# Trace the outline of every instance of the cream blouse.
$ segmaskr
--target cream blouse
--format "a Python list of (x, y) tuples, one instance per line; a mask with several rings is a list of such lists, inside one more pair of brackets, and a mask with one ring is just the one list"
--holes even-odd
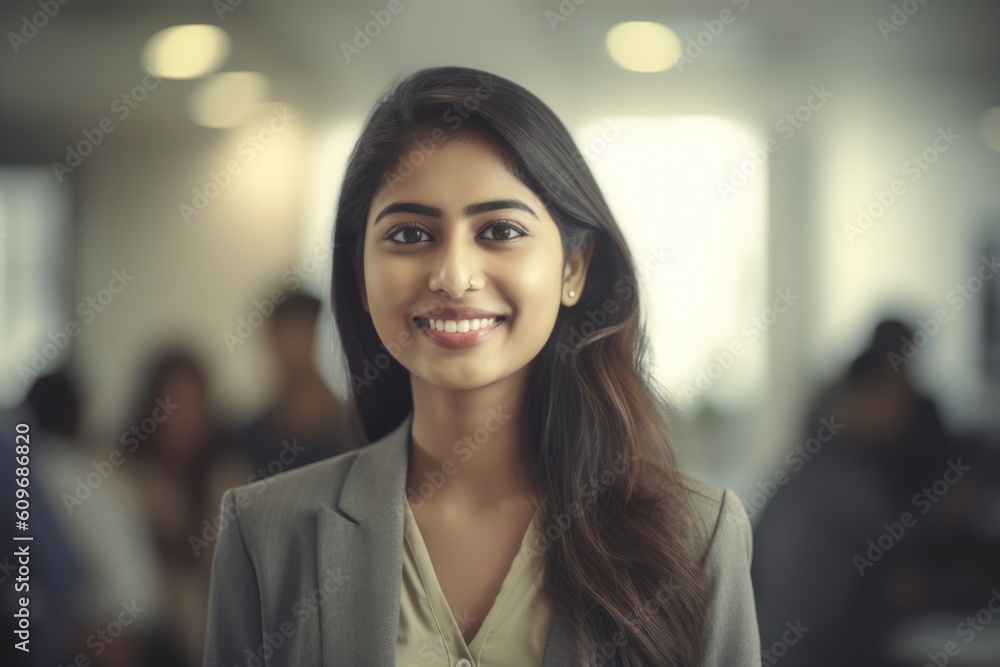
[(409, 502), (405, 502), (404, 547), (396, 667), (539, 667), (548, 633), (550, 610), (539, 589), (544, 553), (536, 549), (538, 509), (532, 519), (492, 606), (473, 640), (467, 645), (441, 588)]

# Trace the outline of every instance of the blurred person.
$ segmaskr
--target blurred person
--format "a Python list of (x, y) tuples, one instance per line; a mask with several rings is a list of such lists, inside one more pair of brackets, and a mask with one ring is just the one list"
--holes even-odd
[(347, 166), (334, 226), (333, 307), (350, 374), (352, 416), (367, 444), (354, 450), (227, 491), (220, 510), (232, 519), (221, 529), (214, 558), (204, 667), (228, 667), (267, 656), (267, 665), (480, 665), (530, 667), (570, 664), (760, 666), (759, 641), (750, 579), (751, 523), (734, 493), (688, 477), (678, 468), (663, 410), (664, 393), (651, 379), (633, 254), (568, 130), (547, 105), (527, 89), (491, 73), (462, 67), (420, 69), (385, 93), (369, 116)]
[(153, 534), (157, 558), (158, 578), (164, 590), (166, 613), (160, 634), (141, 664), (145, 665), (198, 665), (203, 643), (210, 567), (220, 498), (224, 489), (245, 479), (242, 466), (226, 455), (227, 449), (211, 399), (207, 371), (194, 353), (182, 346), (171, 346), (154, 355), (137, 393), (138, 400), (120, 439), (130, 452), (124, 468), (140, 499), (142, 509)]
[[(808, 409), (802, 441), (811, 448), (800, 445), (784, 459), (791, 465), (787, 480), (764, 507), (754, 532), (755, 550), (752, 569), (763, 650), (781, 642), (790, 621), (809, 628), (781, 657), (782, 665), (834, 665), (883, 666), (889, 664), (887, 640), (898, 620), (922, 602), (921, 582), (907, 566), (933, 524), (913, 506), (913, 497), (948, 470), (949, 440), (934, 400), (915, 389), (910, 380), (906, 341), (912, 341), (913, 329), (897, 319), (879, 321), (868, 345), (849, 365), (841, 377), (818, 391)], [(915, 518), (916, 526), (894, 527), (889, 550), (870, 547), (908, 510)]]
[(891, 493), (894, 497), (908, 500), (912, 493), (940, 473), (950, 452), (949, 437), (943, 424), (937, 402), (914, 386), (910, 375), (914, 329), (898, 319), (885, 319), (877, 324), (869, 345), (851, 364), (846, 372), (839, 397), (841, 411), (845, 416), (845, 433), (858, 445), (856, 453), (884, 472), (892, 485)]
[(318, 299), (308, 294), (295, 291), (276, 304), (268, 322), (267, 331), (269, 346), (277, 367), (278, 375), (273, 399), (266, 409), (247, 424), (238, 429), (231, 437), (250, 470), (250, 479), (261, 479), (354, 449), (358, 443), (352, 431), (345, 402), (330, 389), (319, 373), (314, 359), (315, 335), (321, 304)]
[[(9, 632), (0, 656), (4, 665), (34, 665), (44, 667), (72, 658), (76, 647), (76, 631), (79, 620), (78, 606), (85, 597), (86, 581), (85, 545), (74, 539), (66, 520), (57, 484), (52, 484), (53, 471), (65, 466), (75, 444), (65, 441), (76, 436), (80, 415), (79, 398), (66, 370), (35, 379), (22, 405), (0, 415), (0, 424), (5, 442), (3, 464), (0, 468), (0, 495), (13, 511), (17, 490), (27, 491), (29, 504), (26, 530), (17, 530), (12, 520), (0, 561), (0, 588), (3, 592), (2, 609)], [(22, 599), (26, 599), (30, 635), (23, 644), (27, 652), (15, 647), (26, 639), (14, 634), (23, 613)], [(20, 552), (27, 547), (30, 580), (19, 581)], [(16, 468), (28, 468), (28, 487), (18, 486)], [(14, 541), (15, 536), (33, 538), (29, 541)], [(27, 429), (18, 429), (22, 423)]]
[[(71, 612), (75, 642), (68, 660), (79, 662), (81, 655), (96, 667), (132, 665), (144, 653), (159, 621), (161, 592), (155, 579), (154, 556), (149, 533), (136, 506), (136, 499), (104, 451), (82, 436), (79, 428), (83, 409), (80, 391), (67, 370), (38, 378), (25, 399), (42, 428), (34, 461), (39, 485), (58, 505), (56, 512), (71, 537), (72, 552), (78, 554), (84, 573), (83, 583), (75, 599), (67, 607)], [(143, 611), (128, 617), (128, 631), (114, 638), (99, 633), (117, 620), (126, 607)], [(66, 567), (72, 571), (71, 554)]]

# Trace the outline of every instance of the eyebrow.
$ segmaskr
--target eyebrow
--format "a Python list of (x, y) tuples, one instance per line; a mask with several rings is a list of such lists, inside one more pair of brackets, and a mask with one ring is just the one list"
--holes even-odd
[[(537, 219), (537, 215), (531, 207), (517, 199), (502, 199), (472, 204), (463, 209), (463, 213), (467, 216), (504, 209), (515, 209), (525, 211)], [(438, 219), (442, 217), (442, 209), (410, 202), (392, 203), (381, 210), (375, 219), (373, 226), (386, 216), (397, 212), (413, 213)]]

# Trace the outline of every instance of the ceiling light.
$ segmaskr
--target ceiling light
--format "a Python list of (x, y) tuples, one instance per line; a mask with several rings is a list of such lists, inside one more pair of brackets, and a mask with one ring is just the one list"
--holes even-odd
[(605, 39), (606, 48), (613, 60), (624, 69), (639, 72), (659, 72), (670, 68), (679, 60), (682, 54), (681, 40), (671, 29), (661, 23), (640, 21), (633, 21), (616, 24), (608, 32)]
[(176, 79), (197, 78), (218, 69), (229, 55), (230, 41), (225, 31), (216, 26), (205, 24), (194, 24), (169, 27), (154, 34), (147, 42), (143, 51), (143, 63), (159, 76)]
[(227, 128), (240, 126), (258, 106), (270, 96), (270, 83), (262, 73), (249, 72), (225, 72), (213, 75), (202, 81), (192, 94), (190, 112), (193, 120), (202, 126), (214, 128)]

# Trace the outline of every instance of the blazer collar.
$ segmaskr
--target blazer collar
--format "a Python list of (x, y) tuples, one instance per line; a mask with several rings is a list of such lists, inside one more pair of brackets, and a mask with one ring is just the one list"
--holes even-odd
[[(319, 610), (322, 641), (323, 664), (376, 665), (395, 665), (400, 607), (405, 496), (412, 418), (412, 410), (396, 428), (379, 440), (358, 450), (343, 485), (340, 497), (321, 507), (318, 518), (317, 543), (318, 581), (328, 594), (322, 598)], [(552, 613), (541, 667), (568, 667), (571, 658), (569, 639), (562, 621)]]

